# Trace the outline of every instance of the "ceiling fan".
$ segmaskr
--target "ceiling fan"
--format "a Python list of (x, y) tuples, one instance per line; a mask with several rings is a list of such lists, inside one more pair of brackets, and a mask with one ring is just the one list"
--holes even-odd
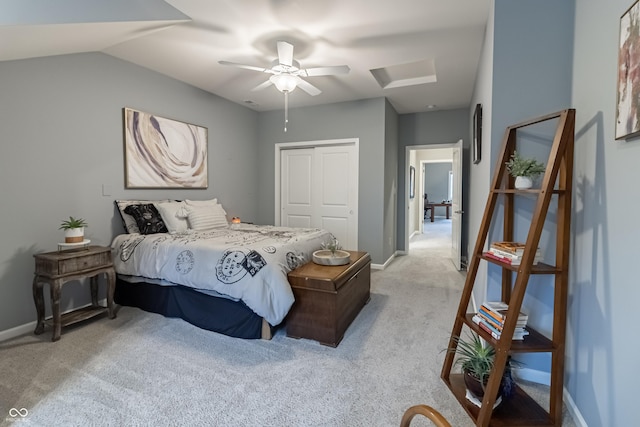
[(286, 41), (278, 41), (277, 46), (278, 58), (274, 60), (268, 68), (249, 65), (226, 61), (219, 61), (219, 64), (229, 66), (272, 74), (266, 81), (253, 88), (252, 91), (262, 90), (273, 84), (280, 91), (284, 93), (285, 97), (285, 133), (288, 120), (288, 94), (298, 87), (309, 94), (316, 97), (322, 91), (301, 77), (308, 77), (325, 76), (345, 74), (349, 73), (350, 69), (348, 65), (316, 67), (305, 69), (300, 68), (300, 63), (293, 59), (293, 52), (294, 46)]

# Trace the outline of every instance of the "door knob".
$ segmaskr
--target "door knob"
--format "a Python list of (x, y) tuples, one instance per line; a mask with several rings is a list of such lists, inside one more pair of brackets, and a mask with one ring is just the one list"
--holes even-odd
[(454, 212), (454, 213), (458, 214), (462, 214), (465, 212), (462, 210), (457, 210), (455, 211)]

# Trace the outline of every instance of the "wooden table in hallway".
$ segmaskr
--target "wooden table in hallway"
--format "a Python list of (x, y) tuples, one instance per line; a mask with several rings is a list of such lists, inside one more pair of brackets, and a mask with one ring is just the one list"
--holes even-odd
[(430, 208), (430, 221), (434, 223), (434, 213), (435, 207), (445, 207), (446, 209), (446, 219), (450, 219), (450, 213), (451, 203), (433, 203), (429, 202), (426, 206)]

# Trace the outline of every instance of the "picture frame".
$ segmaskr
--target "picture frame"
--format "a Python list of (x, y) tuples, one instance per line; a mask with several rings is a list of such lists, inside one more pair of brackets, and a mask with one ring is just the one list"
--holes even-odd
[(617, 80), (615, 138), (617, 140), (629, 138), (640, 134), (640, 76), (634, 71), (639, 67), (637, 51), (640, 47), (640, 29), (638, 25), (640, 17), (640, 2), (636, 0), (632, 5), (620, 18), (620, 23), (618, 53), (618, 76)]
[(207, 151), (208, 128), (125, 107), (123, 111), (125, 173), (125, 189), (171, 189), (175, 188), (206, 189), (208, 185), (208, 158)]
[(473, 136), (472, 145), (473, 163), (476, 164), (480, 163), (481, 159), (482, 128), (482, 104), (478, 103), (475, 107), (473, 118)]
[(410, 166), (409, 173), (409, 195), (410, 199), (414, 199), (415, 197), (415, 170), (414, 166)]

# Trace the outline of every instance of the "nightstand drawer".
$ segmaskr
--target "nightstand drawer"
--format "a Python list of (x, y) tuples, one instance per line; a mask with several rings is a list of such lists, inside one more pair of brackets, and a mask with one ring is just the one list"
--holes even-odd
[(48, 277), (55, 277), (69, 274), (108, 266), (112, 265), (111, 251), (110, 248), (91, 246), (86, 250), (53, 252), (36, 255), (36, 274)]
[[(112, 319), (116, 317), (113, 301), (116, 273), (113, 265), (110, 247), (98, 246), (89, 246), (76, 250), (68, 250), (35, 254), (35, 272), (32, 284), (33, 295), (37, 313), (37, 320), (34, 332), (37, 336), (44, 331), (45, 323), (44, 285), (48, 284), (50, 288), (53, 331), (52, 341), (60, 340), (62, 326), (82, 321), (101, 314), (107, 312)], [(63, 285), (69, 281), (89, 279), (91, 294), (91, 305), (75, 309), (62, 315), (60, 308), (60, 302)], [(104, 274), (107, 278), (107, 307), (101, 306), (98, 301), (98, 276)]]

